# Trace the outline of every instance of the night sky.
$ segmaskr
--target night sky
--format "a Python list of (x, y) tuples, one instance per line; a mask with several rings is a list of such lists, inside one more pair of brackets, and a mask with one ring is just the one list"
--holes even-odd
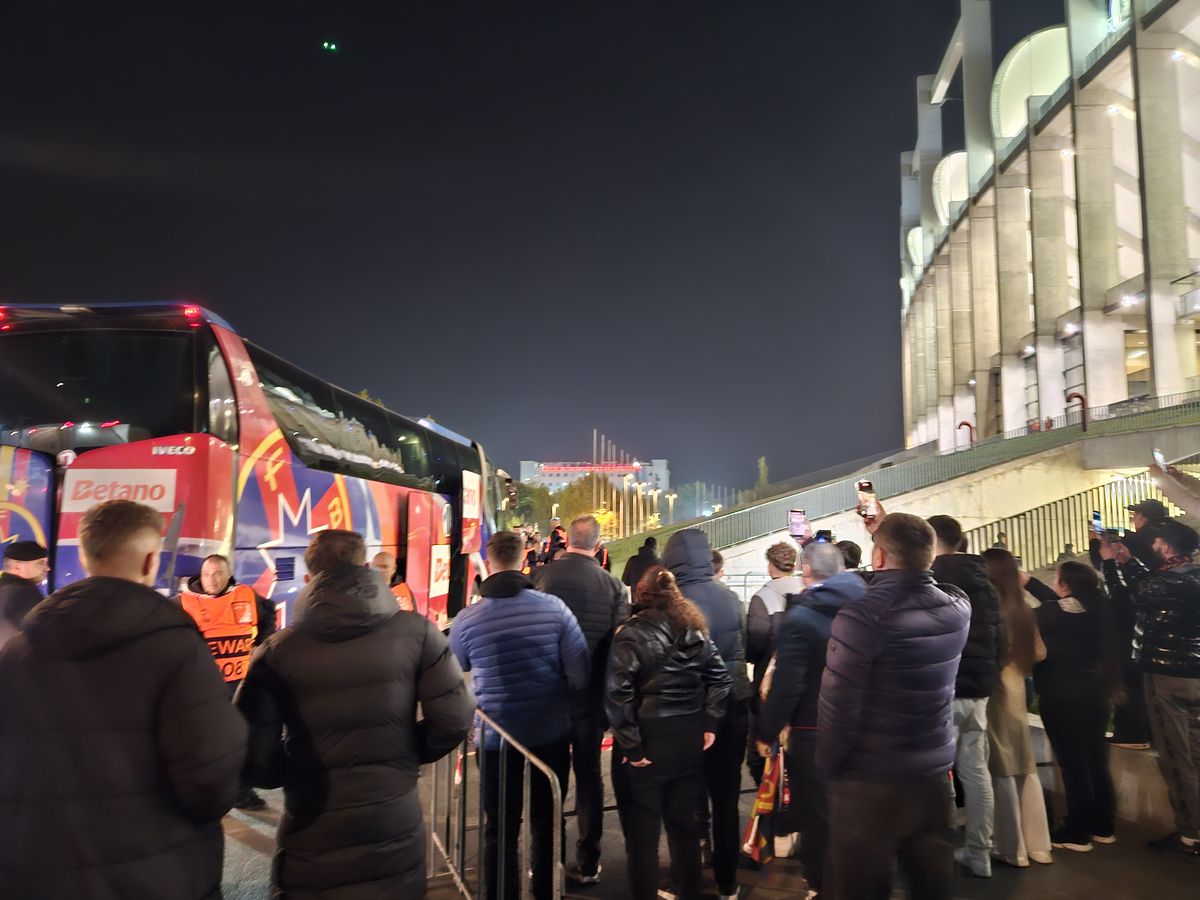
[(748, 486), (764, 453), (774, 480), (902, 445), (898, 320), (898, 154), (914, 142), (914, 78), (935, 69), (957, 16), (957, 0), (857, 3), (744, 2), (464, 3), (426, 1), (377, 5), (299, 2), (195, 4), (128, 17), (102, 4), (30, 2), (0, 14), (0, 298), (28, 302), (177, 298), (200, 301), (229, 319), (244, 336), (347, 388), (368, 390), (405, 415), (427, 415), (478, 440), (507, 468), (521, 458), (586, 459), (594, 425), (634, 454), (670, 458), (674, 478)]

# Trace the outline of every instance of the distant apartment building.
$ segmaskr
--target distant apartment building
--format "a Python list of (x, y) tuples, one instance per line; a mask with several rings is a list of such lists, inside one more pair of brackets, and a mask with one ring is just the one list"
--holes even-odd
[(549, 489), (552, 493), (561, 490), (574, 481), (593, 474), (608, 479), (613, 486), (619, 489), (626, 476), (630, 476), (630, 485), (644, 484), (647, 490), (669, 491), (670, 487), (670, 477), (668, 459), (653, 459), (648, 462), (634, 460), (629, 462), (543, 462), (522, 460), (520, 464), (520, 482), (527, 484), (540, 485)]
[[(972, 425), (979, 437), (1039, 427), (1087, 404), (1093, 408), (1200, 390), (1200, 0), (1065, 0), (1062, 24), (1038, 30), (1008, 46), (993, 46), (993, 26), (1003, 6), (990, 0), (961, 0), (961, 18), (935, 74), (919, 77), (916, 86), (917, 145), (901, 155), (900, 258), (903, 393), (907, 445), (937, 443), (942, 451), (968, 444)], [(944, 150), (943, 127), (961, 121), (962, 143), (946, 129), (954, 153)]]

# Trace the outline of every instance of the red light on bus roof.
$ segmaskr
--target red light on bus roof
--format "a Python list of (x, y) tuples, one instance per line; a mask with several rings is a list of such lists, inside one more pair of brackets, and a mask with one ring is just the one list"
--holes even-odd
[(8, 323), (0, 325), (0, 331), (7, 331), (12, 329), (12, 325)]
[(183, 309), (183, 315), (189, 319), (198, 319), (201, 315), (201, 310), (195, 306), (185, 306)]
[(0, 306), (0, 321), (4, 320), (7, 316), (7, 312), (6, 307)]
[(100, 428), (107, 428), (114, 427), (120, 425), (120, 420), (112, 420), (101, 423)]

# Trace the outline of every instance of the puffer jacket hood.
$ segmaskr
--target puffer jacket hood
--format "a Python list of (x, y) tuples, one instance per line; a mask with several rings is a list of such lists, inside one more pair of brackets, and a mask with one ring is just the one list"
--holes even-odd
[[(744, 701), (750, 697), (752, 689), (747, 673), (746, 625), (742, 602), (730, 589), (713, 578), (711, 551), (706, 534), (698, 529), (685, 529), (671, 535), (663, 556), (664, 565), (673, 573), (683, 594), (699, 608), (706, 618), (710, 636), (725, 663), (733, 682), (732, 701)], [(729, 713), (738, 713), (740, 708), (736, 702), (728, 705)]]
[(980, 699), (990, 697), (1000, 685), (1000, 660), (1007, 646), (1007, 639), (1002, 620), (998, 593), (990, 581), (983, 558), (974, 554), (956, 553), (939, 556), (933, 561), (932, 572), (935, 579), (940, 585), (952, 585), (965, 593), (971, 605), (971, 619), (968, 637), (956, 678), (956, 697), (960, 699)]
[(36, 607), (25, 620), (25, 633), (38, 652), (60, 659), (83, 660), (95, 659), (153, 633), (174, 629), (197, 630), (193, 620), (177, 605), (169, 601), (150, 588), (124, 579), (104, 577), (93, 577), (70, 585), (56, 592)]
[(819, 612), (826, 615), (833, 615), (847, 603), (861, 599), (866, 594), (866, 584), (856, 572), (842, 572), (827, 579), (796, 595), (789, 595), (789, 601)]
[(296, 628), (320, 640), (331, 642), (340, 642), (358, 637), (375, 629), (399, 612), (396, 600), (375, 570), (359, 566), (343, 565), (319, 574), (303, 589), (297, 600), (298, 615), (295, 624)]
[(663, 563), (674, 575), (681, 589), (687, 585), (705, 582), (713, 580), (712, 553), (706, 534), (698, 529), (690, 528), (672, 534), (669, 539), (662, 558)]

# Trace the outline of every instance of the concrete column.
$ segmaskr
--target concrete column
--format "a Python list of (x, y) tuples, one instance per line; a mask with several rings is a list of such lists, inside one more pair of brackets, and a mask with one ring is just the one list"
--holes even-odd
[(953, 370), (953, 406), (954, 446), (963, 447), (969, 445), (969, 435), (966, 429), (959, 431), (956, 425), (964, 420), (976, 425), (974, 393), (968, 382), (974, 373), (970, 252), (971, 237), (969, 219), (963, 219), (950, 235), (949, 265)]
[(1062, 347), (1057, 338), (1057, 319), (1071, 308), (1068, 287), (1068, 253), (1072, 252), (1067, 243), (1065, 211), (1066, 200), (1062, 152), (1071, 150), (1071, 138), (1044, 134), (1030, 135), (1030, 194), (1035, 310), (1035, 338), (1040, 418), (1060, 416), (1065, 410), (1065, 382)]
[(1076, 199), (1079, 232), (1082, 330), (1085, 383), (1085, 392), (1090, 405), (1097, 407), (1128, 399), (1128, 387), (1125, 371), (1125, 347), (1124, 326), (1119, 315), (1105, 315), (1106, 292), (1119, 282), (1116, 252), (1117, 244), (1112, 119), (1107, 110), (1113, 95), (1097, 88), (1078, 90), (1074, 111)]
[(900, 328), (903, 426), (906, 447), (912, 446), (912, 395), (911, 364), (907, 310), (903, 310), (900, 317)]
[(920, 443), (919, 438), (925, 413), (925, 344), (922, 326), (924, 322), (922, 300), (924, 293), (919, 285), (913, 289), (912, 298), (908, 303), (908, 365), (910, 369), (911, 389), (912, 395), (909, 402), (908, 415), (912, 420), (912, 432), (918, 436), (916, 443)]
[(936, 300), (937, 378), (938, 397), (937, 415), (939, 448), (944, 449), (954, 448), (954, 366), (950, 261), (948, 248), (944, 247), (934, 261)]
[(963, 52), (961, 66), (964, 100), (964, 121), (965, 141), (968, 158), (968, 177), (969, 189), (972, 195), (994, 163), (994, 149), (990, 118), (990, 106), (994, 77), (991, 24), (991, 0), (961, 0), (961, 15), (963, 39)]
[(924, 338), (926, 350), (925, 386), (925, 441), (933, 441), (938, 439), (938, 381), (937, 372), (938, 358), (937, 321), (938, 304), (935, 285), (936, 275), (934, 267), (930, 266), (926, 273), (923, 305), (924, 309)]
[(1027, 214), (1027, 172), (1016, 163), (1006, 172), (996, 174), (996, 236), (1000, 332), (1002, 424), (1005, 432), (1027, 425), (1025, 402), (1025, 374), (1022, 356), (1025, 339), (1032, 330), (1029, 313), (1030, 295), (1029, 233)]
[(970, 254), (974, 371), (976, 379), (974, 407), (976, 412), (977, 435), (981, 438), (991, 435), (994, 431), (992, 411), (995, 398), (991, 396), (991, 380), (989, 376), (993, 356), (1000, 351), (998, 294), (997, 289), (995, 208), (993, 201), (987, 205), (973, 204), (970, 211)]
[(1138, 26), (1134, 58), (1138, 111), (1138, 130), (1147, 293), (1151, 388), (1158, 397), (1186, 391), (1197, 372), (1193, 324), (1177, 322), (1176, 300), (1180, 293), (1171, 282), (1191, 272), (1187, 252), (1187, 213), (1182, 161), (1183, 148), (1177, 73), (1178, 63), (1170, 58), (1182, 37), (1166, 32), (1145, 32)]

